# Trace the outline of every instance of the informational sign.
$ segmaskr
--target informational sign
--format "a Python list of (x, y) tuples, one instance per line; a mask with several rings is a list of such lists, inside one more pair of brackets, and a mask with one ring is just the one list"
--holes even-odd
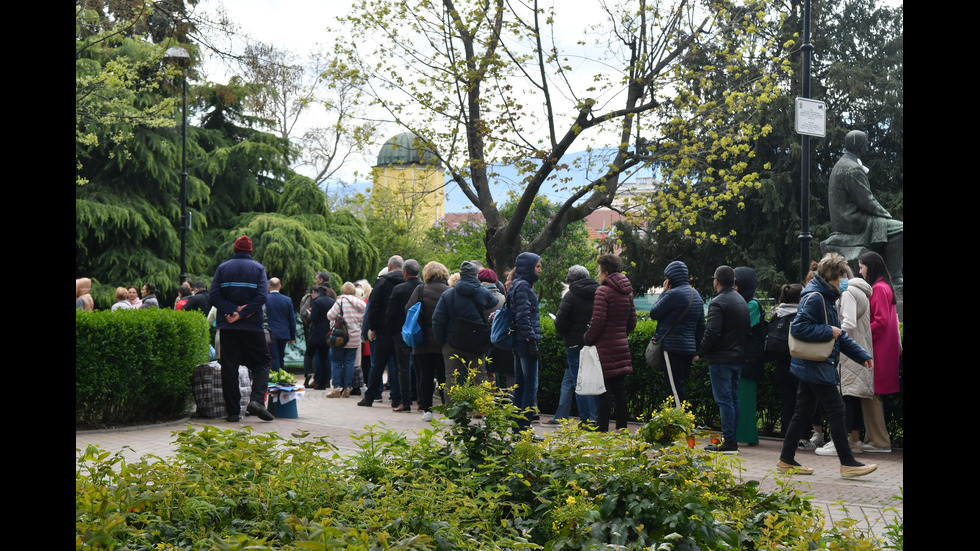
[(820, 137), (825, 137), (826, 133), (826, 106), (824, 102), (805, 98), (797, 97), (795, 101), (795, 127), (798, 134)]

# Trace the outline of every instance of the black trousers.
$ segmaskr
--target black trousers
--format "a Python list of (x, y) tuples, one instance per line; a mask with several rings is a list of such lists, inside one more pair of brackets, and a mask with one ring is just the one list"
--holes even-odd
[(238, 366), (244, 365), (249, 369), (252, 387), (249, 400), (263, 404), (267, 390), (270, 370), (271, 358), (268, 346), (263, 332), (222, 329), (220, 335), (221, 352), (219, 362), (222, 368), (222, 376), (223, 394), (228, 415), (241, 415), (241, 392), (239, 386)]

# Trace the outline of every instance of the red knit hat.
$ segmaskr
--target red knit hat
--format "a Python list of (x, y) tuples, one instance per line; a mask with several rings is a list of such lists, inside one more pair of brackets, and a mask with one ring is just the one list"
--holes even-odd
[(493, 270), (486, 268), (482, 268), (478, 273), (478, 280), (482, 282), (492, 283), (496, 283), (498, 279), (495, 272)]
[(253, 250), (252, 241), (247, 235), (243, 235), (234, 242), (233, 249), (234, 252), (244, 252), (252, 255)]

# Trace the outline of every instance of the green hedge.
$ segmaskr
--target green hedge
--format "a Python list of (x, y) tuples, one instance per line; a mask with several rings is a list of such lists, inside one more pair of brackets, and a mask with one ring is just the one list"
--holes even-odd
[[(656, 326), (656, 321), (640, 319), (635, 330), (629, 337), (634, 373), (626, 378), (629, 410), (633, 417), (649, 415), (671, 396), (669, 386), (661, 371), (654, 372), (647, 366), (644, 356), (645, 347)], [(565, 349), (560, 336), (556, 332), (550, 316), (543, 316), (541, 320), (542, 342), (540, 347), (542, 364), (539, 374), (538, 405), (542, 412), (556, 412), (560, 393), (560, 387), (566, 366)], [(688, 401), (699, 425), (720, 428), (720, 414), (712, 395), (706, 362), (702, 358), (692, 365), (687, 385)], [(780, 406), (775, 384), (775, 363), (767, 362), (765, 366), (766, 378), (758, 383), (757, 398), (757, 415), (761, 435), (779, 436)], [(903, 448), (903, 392), (886, 396), (884, 402), (886, 419), (893, 446)], [(900, 382), (903, 371), (903, 355), (900, 361)], [(572, 413), (577, 410), (573, 399)]]
[(76, 428), (134, 424), (175, 418), (185, 414), (192, 396), (191, 383), (194, 366), (208, 360), (209, 335), (206, 320), (200, 313), (154, 309), (144, 310), (76, 312)]

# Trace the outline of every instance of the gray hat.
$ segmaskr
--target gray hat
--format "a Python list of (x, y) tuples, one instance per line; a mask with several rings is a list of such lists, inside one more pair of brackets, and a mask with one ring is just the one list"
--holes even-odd
[(476, 265), (469, 261), (464, 261), (460, 267), (460, 277), (471, 276), (475, 278), (478, 277), (479, 269)]

